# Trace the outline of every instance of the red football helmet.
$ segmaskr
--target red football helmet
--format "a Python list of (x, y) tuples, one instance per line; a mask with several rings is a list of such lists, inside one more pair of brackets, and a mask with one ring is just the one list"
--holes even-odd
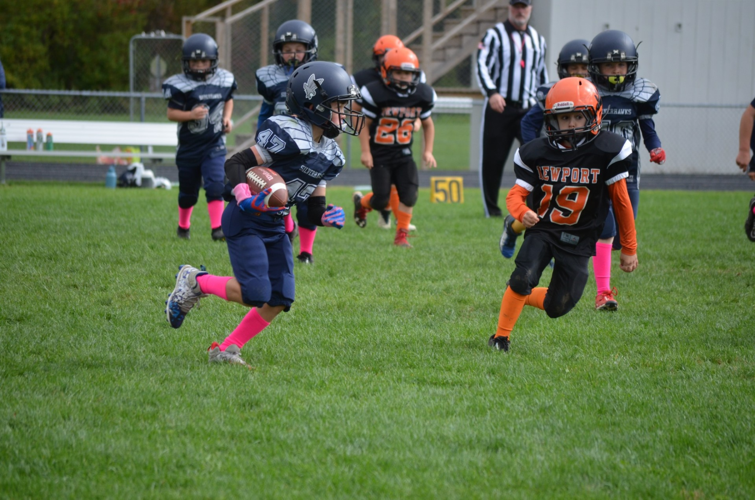
[[(549, 91), (546, 98), (544, 115), (546, 131), (550, 143), (555, 146), (565, 140), (571, 144), (573, 149), (595, 138), (600, 130), (602, 119), (602, 102), (596, 87), (589, 81), (583, 78), (575, 77), (567, 77), (554, 84)], [(583, 127), (561, 130), (557, 122), (557, 116), (560, 114), (578, 112), (585, 116), (585, 123)]]
[[(415, 53), (408, 48), (404, 47), (389, 50), (386, 54), (381, 67), (381, 75), (383, 80), (386, 85), (402, 92), (413, 91), (420, 81), (420, 74), (419, 61)], [(393, 74), (395, 70), (411, 72), (411, 79), (407, 81), (396, 79)]]

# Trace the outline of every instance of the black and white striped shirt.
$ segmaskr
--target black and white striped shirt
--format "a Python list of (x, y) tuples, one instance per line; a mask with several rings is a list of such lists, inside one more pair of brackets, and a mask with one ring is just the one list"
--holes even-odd
[(525, 31), (518, 31), (508, 20), (502, 23), (498, 23), (487, 31), (478, 46), (477, 61), (477, 80), (482, 91), (488, 98), (496, 92), (505, 98), (507, 103), (518, 103), (527, 108), (535, 104), (536, 89), (549, 81), (545, 64), (546, 44), (545, 40), (533, 27), (528, 26)]

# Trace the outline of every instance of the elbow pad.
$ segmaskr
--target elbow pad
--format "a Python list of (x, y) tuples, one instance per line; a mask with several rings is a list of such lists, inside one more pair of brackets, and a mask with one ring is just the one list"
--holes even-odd
[(225, 172), (231, 186), (246, 182), (246, 170), (255, 166), (257, 166), (257, 161), (253, 151), (249, 148), (245, 149), (245, 150), (235, 154), (225, 162)]
[(322, 217), (326, 210), (326, 198), (323, 196), (310, 196), (307, 201), (308, 205), (308, 218), (311, 224), (319, 226), (323, 226)]

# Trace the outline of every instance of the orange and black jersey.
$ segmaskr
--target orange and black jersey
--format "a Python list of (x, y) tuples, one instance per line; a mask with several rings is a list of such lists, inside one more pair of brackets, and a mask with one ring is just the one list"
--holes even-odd
[[(546, 233), (553, 245), (575, 254), (586, 256), (594, 255), (595, 245), (601, 233), (609, 208), (609, 201), (614, 199), (618, 216), (623, 223), (629, 211), (630, 227), (626, 228), (630, 248), (628, 253), (633, 254), (636, 247), (633, 219), (625, 184), (631, 162), (632, 146), (625, 138), (613, 133), (602, 130), (594, 140), (574, 150), (559, 150), (550, 145), (547, 138), (538, 138), (517, 149), (514, 159), (517, 182), (506, 202), (510, 212), (520, 220), (526, 208), (518, 203), (512, 203), (512, 193), (522, 191), (522, 199), (528, 194), (532, 195), (532, 208), (540, 218), (539, 222), (525, 232), (525, 237), (532, 233)], [(622, 231), (622, 242), (626, 237)]]
[(389, 88), (381, 81), (369, 83), (361, 89), (361, 97), (360, 102), (364, 115), (373, 120), (369, 130), (371, 153), (376, 163), (382, 163), (400, 159), (411, 155), (411, 148), (413, 139), (414, 123), (417, 118), (424, 120), (430, 117), (436, 100), (435, 91), (427, 84), (419, 83), (412, 94), (401, 94)]

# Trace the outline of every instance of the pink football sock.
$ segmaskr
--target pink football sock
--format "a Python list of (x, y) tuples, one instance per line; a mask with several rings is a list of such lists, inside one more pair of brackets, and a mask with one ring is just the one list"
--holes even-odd
[(291, 233), (294, 229), (294, 222), (292, 217), (290, 213), (284, 217), (285, 231), (287, 233)]
[(313, 246), (317, 230), (317, 228), (313, 229), (312, 230), (300, 227), (299, 231), (300, 245), (300, 252), (305, 252), (311, 255), (313, 254)]
[(191, 219), (191, 215), (194, 207), (184, 208), (179, 207), (179, 227), (186, 229), (190, 229)]
[(224, 209), (224, 202), (221, 200), (217, 200), (208, 202), (208, 212), (210, 220), (211, 229), (215, 229), (222, 226), (221, 220)]
[(203, 294), (209, 294), (217, 296), (225, 300), (228, 300), (226, 287), (228, 282), (233, 278), (229, 277), (224, 277), (206, 274), (197, 277), (197, 281)]
[(220, 350), (223, 351), (233, 343), (240, 348), (269, 325), (259, 314), (256, 308), (253, 308), (244, 318), (234, 331), (226, 338), (220, 346)]
[(596, 245), (596, 254), (593, 258), (593, 267), (598, 293), (610, 290), (611, 262), (611, 258), (612, 244), (608, 243), (602, 243), (598, 242)]

